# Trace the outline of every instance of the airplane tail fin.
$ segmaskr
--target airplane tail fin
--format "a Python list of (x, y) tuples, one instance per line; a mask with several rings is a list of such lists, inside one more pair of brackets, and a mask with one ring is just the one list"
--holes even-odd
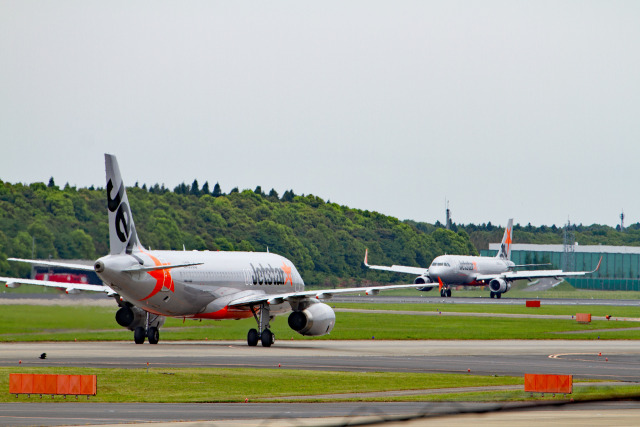
[(109, 228), (110, 242), (110, 254), (120, 254), (125, 253), (129, 254), (138, 249), (139, 243), (124, 184), (121, 177), (116, 157), (109, 154), (105, 154), (105, 167), (106, 173)]
[(500, 249), (496, 257), (501, 259), (510, 260), (511, 252), (512, 237), (513, 223), (513, 218), (510, 218), (506, 227), (500, 247)]

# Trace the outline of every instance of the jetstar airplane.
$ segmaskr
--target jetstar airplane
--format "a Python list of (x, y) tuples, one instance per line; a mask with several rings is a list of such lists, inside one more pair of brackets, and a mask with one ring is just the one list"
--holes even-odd
[(478, 286), (489, 285), (491, 298), (501, 298), (501, 295), (509, 290), (513, 281), (522, 279), (531, 280), (538, 278), (557, 278), (569, 276), (579, 276), (593, 273), (599, 269), (602, 258), (594, 271), (566, 272), (559, 270), (534, 270), (512, 271), (516, 268), (521, 267), (539, 266), (540, 264), (515, 265), (510, 259), (513, 225), (513, 219), (509, 219), (498, 254), (494, 257), (451, 255), (443, 255), (435, 258), (428, 269), (416, 267), (395, 265), (389, 266), (368, 265), (368, 250), (365, 251), (364, 265), (372, 269), (414, 274), (419, 274), (413, 283), (421, 286), (420, 290), (427, 291), (438, 285), (442, 297), (451, 297), (451, 285)]
[(303, 280), (292, 262), (284, 257), (273, 253), (205, 251), (153, 251), (145, 249), (139, 242), (124, 185), (115, 156), (105, 154), (110, 244), (110, 254), (97, 260), (93, 267), (74, 264), (38, 260), (8, 259), (38, 265), (63, 267), (96, 272), (106, 286), (1, 277), (0, 282), (5, 282), (10, 289), (25, 284), (66, 288), (67, 294), (82, 291), (104, 292), (114, 297), (120, 307), (116, 314), (116, 322), (133, 331), (135, 344), (142, 344), (148, 338), (149, 343), (156, 344), (159, 340), (159, 328), (163, 325), (166, 316), (197, 319), (237, 319), (254, 317), (259, 329), (250, 329), (247, 338), (248, 344), (255, 347), (259, 340), (266, 348), (274, 344), (274, 336), (270, 329), (270, 322), (275, 315), (289, 312), (288, 325), (301, 335), (318, 336), (330, 333), (335, 323), (335, 314), (330, 306), (321, 302), (335, 294), (364, 292), (372, 296), (383, 290), (402, 288), (417, 288), (413, 284), (357, 288), (305, 291)]

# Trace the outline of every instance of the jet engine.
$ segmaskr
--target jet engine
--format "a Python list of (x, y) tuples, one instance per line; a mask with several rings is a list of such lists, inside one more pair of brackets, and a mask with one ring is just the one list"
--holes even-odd
[[(417, 277), (416, 278), (413, 283), (418, 285), (427, 284), (433, 283), (433, 282), (430, 277), (423, 275)], [(434, 288), (430, 286), (429, 287), (417, 288), (420, 291), (429, 291)]]
[[(147, 313), (143, 310), (134, 306), (124, 305), (116, 313), (115, 318), (118, 324), (133, 331), (138, 327), (145, 327), (146, 323)], [(165, 316), (157, 316), (153, 315), (153, 321), (150, 322), (150, 326), (160, 327), (164, 324)]]
[(326, 304), (318, 302), (309, 306), (303, 310), (299, 311), (293, 311), (289, 316), (288, 323), (291, 328), (300, 334), (306, 336), (318, 336), (330, 333), (335, 324), (335, 313), (331, 307)]
[(413, 283), (416, 284), (429, 284), (433, 282), (430, 277), (423, 275), (421, 275), (416, 278)]
[(490, 290), (495, 293), (504, 293), (511, 289), (511, 283), (506, 281), (503, 279), (494, 279), (490, 281), (489, 286)]

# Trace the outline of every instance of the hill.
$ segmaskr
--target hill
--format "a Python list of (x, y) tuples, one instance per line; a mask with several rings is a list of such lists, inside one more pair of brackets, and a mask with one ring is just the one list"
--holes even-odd
[[(255, 191), (234, 189), (228, 194), (222, 194), (218, 185), (209, 193), (207, 182), (202, 190), (195, 181), (191, 187), (183, 184), (170, 191), (157, 185), (149, 188), (134, 186), (127, 189), (136, 227), (142, 244), (153, 249), (221, 250), (270, 251), (286, 256), (294, 262), (306, 283), (327, 286), (344, 286), (367, 282), (407, 282), (408, 276), (368, 270), (362, 264), (365, 248), (369, 248), (370, 258), (374, 263), (428, 266), (434, 257), (441, 254), (478, 254), (465, 230), (456, 232), (433, 226), (426, 230), (379, 213), (354, 209), (327, 202), (313, 195), (299, 196), (288, 190), (281, 199), (273, 189), (267, 196), (258, 186)], [(106, 193), (104, 189), (65, 187), (61, 190), (51, 178), (50, 183), (13, 184), (0, 181), (0, 275), (29, 275), (29, 267), (8, 262), (6, 257), (80, 259), (93, 259), (108, 253), (108, 235)]]

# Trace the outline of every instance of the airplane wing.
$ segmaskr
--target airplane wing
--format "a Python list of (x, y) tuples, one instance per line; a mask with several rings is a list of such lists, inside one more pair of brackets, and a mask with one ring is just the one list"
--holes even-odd
[(428, 269), (417, 267), (408, 266), (404, 266), (396, 265), (388, 266), (368, 265), (368, 248), (365, 252), (364, 264), (369, 268), (379, 270), (398, 272), (411, 274), (424, 275), (428, 274)]
[(599, 269), (603, 258), (601, 257), (595, 269), (591, 271), (579, 271), (567, 272), (560, 270), (527, 270), (514, 272), (513, 271), (497, 274), (478, 275), (476, 278), (477, 281), (489, 281), (495, 279), (502, 279), (510, 281), (525, 279), (530, 280), (538, 278), (558, 278), (572, 276), (581, 276), (594, 273)]
[(104, 292), (110, 295), (114, 295), (117, 293), (107, 286), (88, 284), (76, 283), (60, 282), (40, 280), (30, 279), (25, 279), (5, 277), (0, 277), (0, 282), (6, 283), (6, 287), (14, 288), (24, 284), (61, 288), (65, 289), (66, 293), (77, 293), (77, 291), (85, 291)]
[(367, 295), (376, 295), (381, 291), (396, 289), (422, 289), (426, 287), (438, 287), (439, 283), (432, 283), (430, 284), (420, 284), (375, 286), (352, 288), (326, 289), (297, 292), (278, 294), (260, 294), (245, 296), (229, 302), (228, 306), (247, 306), (261, 303), (276, 304), (280, 304), (286, 301), (300, 299), (330, 299), (333, 295), (344, 294), (364, 293)]
[(14, 261), (27, 263), (35, 265), (48, 266), (66, 268), (70, 269), (74, 269), (82, 271), (95, 271), (93, 265), (88, 265), (72, 263), (65, 263), (57, 262), (42, 260), (22, 259), (16, 258), (7, 258), (8, 261)]

